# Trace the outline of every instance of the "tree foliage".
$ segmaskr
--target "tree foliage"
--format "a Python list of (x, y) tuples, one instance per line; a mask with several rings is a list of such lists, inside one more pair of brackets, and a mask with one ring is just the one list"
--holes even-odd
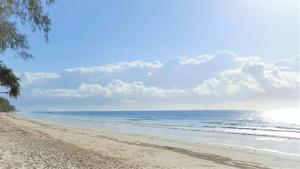
[(32, 55), (28, 52), (29, 46), (27, 39), (25, 34), (19, 32), (17, 28), (17, 21), (24, 25), (27, 24), (31, 27), (32, 31), (38, 30), (43, 31), (46, 41), (48, 41), (48, 35), (50, 28), (51, 21), (47, 13), (44, 12), (44, 4), (47, 5), (53, 4), (54, 0), (43, 0), (45, 1), (37, 0), (1, 0), (0, 3), (0, 52), (2, 53), (8, 49), (10, 49), (16, 52), (16, 56), (19, 56), (25, 59), (32, 57)]
[[(54, 3), (55, 0), (0, 0), (0, 55), (3, 55), (6, 51), (10, 50), (15, 56), (20, 57), (24, 59), (28, 59), (33, 57), (29, 50), (30, 45), (29, 44), (26, 34), (20, 32), (17, 27), (17, 23), (20, 23), (25, 26), (29, 26), (33, 32), (37, 30), (42, 31), (44, 34), (45, 40), (48, 41), (48, 34), (50, 30), (51, 21), (48, 14), (44, 11), (44, 7)], [(17, 97), (20, 93), (20, 89), (19, 80), (15, 74), (0, 61), (0, 85), (1, 85), (9, 89), (8, 93), (10, 97)]]
[(4, 87), (9, 89), (10, 90), (4, 93), (6, 93), (11, 97), (16, 98), (20, 93), (20, 89), (19, 78), (13, 73), (11, 69), (7, 68), (4, 64), (0, 62), (0, 85), (2, 85)]
[(10, 104), (8, 100), (2, 97), (0, 97), (0, 112), (10, 112), (15, 111), (15, 107), (11, 105)]

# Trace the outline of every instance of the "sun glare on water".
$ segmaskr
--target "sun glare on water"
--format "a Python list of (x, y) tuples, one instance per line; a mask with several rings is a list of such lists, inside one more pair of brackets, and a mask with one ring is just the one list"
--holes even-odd
[(300, 125), (300, 109), (281, 109), (277, 110), (270, 110), (263, 113), (262, 115), (265, 120), (270, 122), (273, 123), (284, 123)]

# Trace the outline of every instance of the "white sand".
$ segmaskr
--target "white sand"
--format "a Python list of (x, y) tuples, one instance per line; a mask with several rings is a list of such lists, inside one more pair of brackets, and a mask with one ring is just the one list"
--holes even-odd
[(46, 168), (120, 168), (128, 169), (135, 168), (160, 168), (185, 169), (214, 168), (220, 169), (233, 168), (251, 169), (270, 168), (281, 168), (285, 169), (294, 168), (299, 168), (300, 164), (300, 156), (265, 151), (245, 148), (222, 145), (205, 144), (191, 144), (162, 139), (154, 137), (129, 134), (121, 134), (105, 131), (94, 130), (78, 128), (53, 124), (44, 124), (26, 120), (12, 116), (0, 115), (0, 168), (35, 168), (42, 168), (46, 166)]

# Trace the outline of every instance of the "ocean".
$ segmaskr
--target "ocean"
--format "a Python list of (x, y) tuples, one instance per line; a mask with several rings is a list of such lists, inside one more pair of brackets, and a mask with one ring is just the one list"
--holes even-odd
[(240, 146), (271, 151), (300, 155), (300, 111), (296, 110), (284, 110), (205, 110), (183, 111), (52, 111), (40, 111), (30, 112), (22, 111), (17, 113), (18, 116), (42, 122), (51, 123), (55, 123), (85, 128), (100, 129), (123, 133), (138, 134), (161, 137), (160, 138), (180, 141), (197, 144), (197, 143), (214, 144), (223, 144), (235, 146)]

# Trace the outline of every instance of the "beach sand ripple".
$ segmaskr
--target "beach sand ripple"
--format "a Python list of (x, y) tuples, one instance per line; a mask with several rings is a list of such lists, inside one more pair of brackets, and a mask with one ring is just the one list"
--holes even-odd
[(64, 142), (60, 140), (54, 139), (42, 133), (34, 132), (28, 132), (11, 125), (0, 118), (0, 168), (26, 168), (30, 169), (37, 168), (69, 169), (75, 168), (78, 169), (99, 168), (104, 169), (113, 169), (138, 168), (137, 166), (129, 165), (122, 162), (121, 160), (103, 155), (92, 151), (83, 149), (71, 144)]

